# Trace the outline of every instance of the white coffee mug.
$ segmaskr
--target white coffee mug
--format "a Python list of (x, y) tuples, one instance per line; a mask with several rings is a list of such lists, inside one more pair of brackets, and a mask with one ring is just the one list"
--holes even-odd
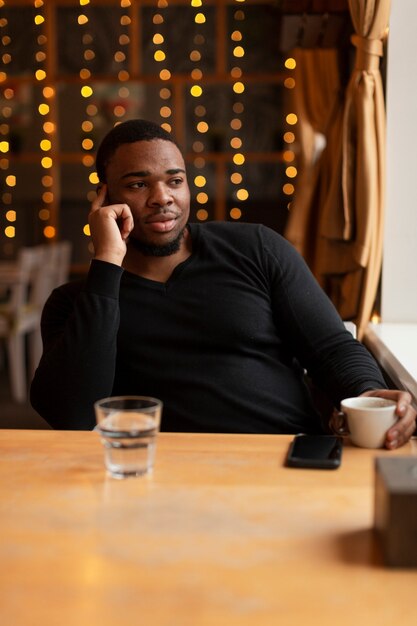
[(341, 403), (341, 410), (346, 418), (346, 424), (348, 433), (352, 442), (358, 446), (368, 448), (380, 448), (384, 446), (387, 432), (399, 419), (396, 413), (396, 402), (392, 400), (378, 397), (369, 397), (365, 396), (344, 399)]

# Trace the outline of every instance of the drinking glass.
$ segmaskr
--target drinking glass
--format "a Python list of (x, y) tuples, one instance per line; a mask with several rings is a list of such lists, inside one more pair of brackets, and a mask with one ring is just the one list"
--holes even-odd
[(159, 431), (163, 404), (161, 400), (152, 397), (142, 396), (119, 396), (105, 398), (97, 401), (94, 405), (97, 423), (96, 429), (100, 435), (105, 455), (105, 466), (112, 477), (120, 479), (148, 474), (153, 471), (157, 435)]

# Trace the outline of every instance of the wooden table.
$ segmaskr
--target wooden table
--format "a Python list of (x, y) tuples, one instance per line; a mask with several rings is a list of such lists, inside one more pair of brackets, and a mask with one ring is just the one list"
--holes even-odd
[(381, 563), (379, 547), (373, 533), (373, 460), (375, 455), (416, 454), (414, 441), (397, 452), (365, 450), (347, 446), (344, 450), (341, 469), (329, 471), (289, 469), (282, 466), (290, 437), (262, 435), (222, 435), (160, 434), (154, 476), (117, 481), (105, 475), (101, 445), (96, 432), (0, 431), (0, 619), (5, 626), (105, 626), (109, 625), (192, 626), (306, 626), (384, 626), (417, 624), (417, 570), (387, 569)]

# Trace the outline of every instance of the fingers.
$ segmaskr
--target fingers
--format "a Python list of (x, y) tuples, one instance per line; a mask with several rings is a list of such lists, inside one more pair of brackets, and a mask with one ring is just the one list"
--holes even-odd
[(416, 412), (411, 405), (412, 401), (412, 397), (409, 392), (400, 390), (374, 390), (363, 393), (364, 396), (373, 396), (385, 398), (395, 401), (397, 405), (396, 412), (399, 418), (398, 422), (387, 432), (386, 440), (385, 444), (387, 448), (392, 449), (398, 448), (405, 444), (413, 435), (416, 429)]
[[(393, 449), (398, 448), (406, 443), (414, 433), (416, 428), (416, 413), (410, 404), (406, 406), (402, 405), (401, 412), (402, 416), (396, 424), (388, 431), (386, 439), (386, 448)], [(399, 413), (399, 409), (397, 409), (397, 413)]]
[(130, 209), (127, 205), (121, 205), (121, 212), (117, 219), (121, 235), (123, 240), (126, 240), (133, 228), (134, 223), (132, 215)]
[(411, 405), (412, 399), (411, 395), (407, 392), (403, 391), (394, 392), (394, 396), (388, 396), (397, 402), (396, 412), (400, 419), (387, 433), (386, 446), (391, 449), (398, 448), (406, 443), (414, 433), (416, 426), (416, 413)]
[(107, 185), (103, 184), (92, 203), (89, 215), (89, 222), (91, 235), (94, 248), (94, 258), (100, 260), (107, 261), (121, 266), (126, 253), (126, 241), (134, 225), (133, 217), (129, 206), (123, 203), (117, 204), (109, 204)]
[(106, 202), (107, 190), (107, 185), (105, 184), (101, 184), (97, 189), (97, 193), (96, 197), (93, 201), (91, 207), (91, 211), (95, 211), (104, 206)]
[[(121, 236), (123, 240), (126, 240), (133, 228), (134, 223), (130, 207), (126, 204), (108, 204), (107, 188), (107, 184), (103, 184), (98, 188), (96, 197), (93, 201), (91, 206), (90, 217), (100, 209), (106, 209), (103, 213), (103, 218), (109, 218), (116, 222)], [(96, 217), (93, 219), (96, 221)]]

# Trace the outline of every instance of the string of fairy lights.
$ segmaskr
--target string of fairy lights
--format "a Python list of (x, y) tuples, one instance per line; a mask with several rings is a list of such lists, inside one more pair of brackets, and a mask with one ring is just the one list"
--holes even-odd
[[(242, 134), (243, 123), (242, 116), (244, 112), (244, 104), (239, 96), (245, 92), (245, 85), (243, 79), (243, 71), (239, 62), (245, 55), (245, 51), (241, 24), (246, 18), (244, 10), (240, 9), (234, 12), (234, 29), (231, 34), (230, 38), (233, 45), (233, 55), (236, 64), (231, 70), (231, 76), (233, 80), (232, 87), (234, 94), (234, 101), (232, 109), (234, 115), (230, 122), (230, 126), (233, 132), (233, 135), (230, 141), (230, 145), (233, 151), (232, 164), (232, 171), (230, 177), (230, 181), (234, 187), (233, 198), (233, 206), (230, 211), (230, 216), (233, 220), (237, 220), (241, 218), (243, 214), (242, 210), (243, 204), (249, 197), (249, 193), (244, 184), (242, 169), (246, 159), (243, 149), (243, 143)], [(246, 0), (234, 0), (238, 3), (242, 3)]]
[[(37, 104), (37, 113), (41, 122), (41, 135), (39, 140), (41, 175), (41, 200), (37, 215), (42, 225), (41, 232), (46, 239), (54, 239), (58, 236), (54, 214), (58, 200), (55, 190), (59, 180), (58, 146), (56, 116), (56, 77), (48, 75), (48, 56), (54, 48), (48, 41), (48, 12), (45, 0), (32, 0), (34, 27), (35, 56), (34, 81), (39, 87), (40, 100)], [(207, 79), (204, 68), (205, 55), (208, 49), (207, 32), (208, 11), (204, 0), (189, 0), (195, 27), (189, 57), (192, 64), (188, 80), (188, 89), (193, 101), (191, 122), (194, 126), (195, 137), (191, 145), (193, 166), (195, 170), (193, 181), (196, 218), (202, 222), (210, 218), (208, 207), (210, 203), (206, 170), (208, 159), (219, 161), (217, 155), (209, 155), (214, 149), (210, 142), (217, 129), (210, 127), (207, 108), (210, 100), (206, 93)], [(245, 27), (245, 0), (233, 0), (235, 7), (229, 14), (229, 38), (233, 61), (229, 73), (232, 96), (230, 122), (230, 162), (228, 174), (231, 186), (229, 212), (225, 219), (239, 220), (245, 217), (245, 204), (249, 199), (249, 190), (245, 180), (245, 164), (248, 157), (244, 147), (245, 93), (248, 84), (244, 74), (246, 48), (244, 39)], [(88, 201), (92, 200), (98, 180), (94, 168), (101, 94), (105, 87), (98, 86), (94, 74), (96, 19), (91, 0), (78, 0), (77, 26), (80, 30), (82, 61), (79, 71), (80, 96), (84, 104), (84, 113), (80, 122), (80, 158), (91, 187), (87, 194)], [(16, 237), (16, 209), (13, 205), (17, 176), (13, 169), (14, 157), (10, 147), (10, 123), (17, 86), (10, 76), (9, 66), (12, 60), (8, 18), (1, 13), (7, 4), (6, 0), (0, 0), (0, 87), (1, 109), (0, 138), (0, 169), (2, 176), (1, 202), (2, 232), (10, 240)], [(139, 9), (132, 0), (117, 0), (119, 5), (119, 34), (115, 48), (112, 52), (117, 83), (106, 103), (112, 98), (111, 113), (114, 125), (126, 118), (133, 98), (130, 69), (134, 72), (134, 81), (139, 70), (138, 62), (128, 63), (129, 56), (136, 53), (131, 47), (133, 30), (141, 27), (139, 19), (132, 27), (132, 19)], [(155, 0), (155, 9), (152, 18), (154, 30), (152, 38), (153, 54), (159, 81), (159, 115), (161, 124), (168, 132), (173, 130), (173, 103), (178, 96), (169, 63), (166, 35), (169, 26), (167, 9), (176, 4), (175, 0)], [(289, 210), (297, 174), (295, 150), (297, 115), (290, 111), (285, 118), (283, 158), (286, 178), (282, 186), (282, 193), (287, 197)], [(283, 86), (290, 91), (296, 86), (292, 72), (295, 68), (295, 60), (289, 57), (284, 60), (286, 77)], [(89, 228), (85, 223), (83, 230), (90, 243)], [(141, 37), (137, 35), (133, 37), (135, 45), (141, 44)]]
[[(164, 11), (169, 5), (168, 0), (156, 0), (156, 12), (154, 13), (152, 21), (155, 28), (152, 41), (154, 47), (153, 56), (154, 60), (157, 65), (159, 78), (162, 83), (165, 83), (171, 79), (171, 71), (169, 70), (164, 32), (164, 26), (165, 22)], [(161, 120), (161, 126), (170, 133), (172, 130), (171, 118), (172, 116), (172, 109), (169, 103), (172, 96), (172, 90), (167, 86), (162, 86), (159, 91), (159, 96), (161, 101), (161, 105), (159, 109), (159, 113)]]
[[(99, 181), (97, 173), (94, 168), (96, 147), (95, 142), (96, 119), (100, 109), (94, 99), (95, 92), (93, 78), (92, 65), (96, 56), (94, 48), (94, 28), (91, 22), (90, 0), (79, 0), (80, 12), (77, 17), (77, 22), (81, 30), (81, 39), (83, 47), (83, 66), (80, 70), (79, 75), (82, 82), (80, 90), (81, 96), (86, 99), (85, 115), (81, 125), (81, 146), (84, 153), (82, 160), (83, 165), (87, 168), (89, 183), (96, 187)], [(131, 39), (129, 35), (129, 31), (132, 21), (129, 11), (132, 5), (131, 0), (120, 0), (120, 7), (122, 11), (119, 18), (121, 31), (118, 38), (118, 48), (114, 51), (113, 58), (117, 72), (118, 85), (117, 98), (113, 104), (111, 113), (115, 124), (121, 121), (126, 115), (131, 92), (128, 83), (130, 76), (129, 72), (125, 67), (128, 49)], [(95, 196), (95, 189), (87, 192), (87, 199), (90, 203)], [(83, 232), (85, 236), (90, 237), (89, 223), (83, 225)], [(89, 239), (88, 248), (92, 252), (92, 244)]]
[(195, 200), (199, 208), (196, 210), (196, 216), (199, 221), (206, 221), (210, 215), (205, 207), (209, 201), (209, 196), (207, 190), (207, 177), (202, 173), (206, 164), (206, 160), (201, 154), (206, 150), (206, 143), (205, 139), (206, 135), (209, 130), (209, 125), (206, 119), (207, 110), (203, 103), (204, 90), (202, 82), (203, 76), (202, 63), (206, 38), (204, 32), (204, 28), (207, 19), (202, 0), (191, 0), (191, 6), (194, 10), (193, 17), (196, 29), (193, 39), (193, 48), (190, 52), (189, 57), (194, 66), (191, 72), (191, 79), (190, 94), (195, 101), (193, 109), (194, 117), (194, 125), (197, 137), (192, 146), (193, 155), (193, 164), (197, 171), (201, 173), (196, 174), (193, 181), (196, 189)]
[(55, 199), (54, 192), (54, 178), (56, 167), (53, 156), (53, 143), (56, 136), (56, 125), (51, 118), (51, 110), (55, 96), (55, 88), (48, 83), (48, 76), (46, 71), (47, 53), (47, 44), (45, 4), (43, 0), (34, 0), (33, 5), (35, 10), (34, 19), (37, 48), (35, 55), (36, 68), (35, 73), (35, 78), (42, 87), (42, 97), (38, 106), (38, 112), (42, 126), (41, 136), (39, 144), (41, 152), (40, 164), (43, 170), (41, 179), (42, 191), (41, 206), (37, 214), (43, 225), (42, 231), (45, 239), (54, 239), (56, 235), (56, 228), (52, 223), (52, 213)]
[[(80, 30), (83, 57), (82, 66), (79, 71), (79, 77), (81, 81), (80, 94), (85, 101), (84, 115), (81, 121), (81, 148), (83, 152), (82, 163), (85, 168), (89, 182), (93, 185), (97, 185), (98, 181), (97, 174), (93, 169), (95, 161), (94, 155), (95, 149), (94, 137), (95, 125), (95, 119), (99, 110), (94, 100), (94, 88), (92, 80), (92, 72), (91, 68), (96, 55), (94, 48), (94, 31), (91, 25), (91, 13), (90, 0), (79, 0), (79, 12), (77, 16), (77, 23)], [(83, 231), (84, 235), (90, 238), (90, 230), (88, 224), (84, 224)], [(90, 202), (94, 194), (93, 190), (87, 193), (87, 198)], [(91, 241), (88, 239), (88, 246), (91, 252), (92, 246)]]
[[(288, 112), (285, 119), (287, 127), (283, 136), (284, 145), (283, 158), (285, 165), (285, 175), (287, 180), (283, 185), (282, 191), (289, 199), (286, 209), (291, 210), (291, 198), (295, 191), (294, 180), (298, 173), (297, 168), (293, 165), (295, 158), (295, 153), (293, 149), (293, 145), (296, 139), (295, 131), (295, 127), (298, 121), (296, 113), (292, 112)], [(290, 56), (285, 59), (284, 63), (285, 69), (289, 73), (296, 69), (296, 62), (294, 58)], [(284, 81), (284, 87), (288, 90), (293, 90), (296, 84), (293, 75), (288, 75)]]
[[(12, 208), (13, 202), (13, 189), (16, 184), (16, 176), (13, 172), (10, 161), (10, 126), (9, 121), (13, 112), (13, 100), (15, 95), (15, 91), (12, 87), (7, 86), (8, 72), (8, 67), (12, 60), (12, 56), (10, 50), (11, 39), (8, 29), (8, 20), (1, 10), (0, 15), (0, 38), (2, 46), (2, 52), (0, 60), (0, 84), (2, 85), (1, 94), (2, 103), (1, 112), (0, 135), (0, 168), (4, 173), (4, 182), (5, 186), (1, 194), (1, 212), (5, 219), (3, 231), (6, 238), (13, 239), (16, 234), (16, 211)], [(5, 2), (0, 0), (0, 10), (5, 7)], [(12, 247), (8, 246), (11, 252)]]

